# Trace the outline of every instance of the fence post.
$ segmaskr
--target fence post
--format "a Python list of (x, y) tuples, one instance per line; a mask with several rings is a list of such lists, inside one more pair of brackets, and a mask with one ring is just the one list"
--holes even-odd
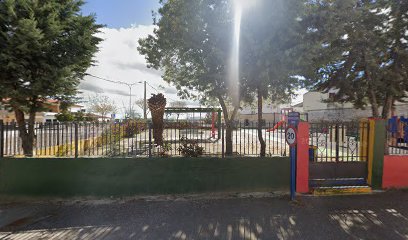
[(335, 146), (336, 162), (339, 162), (339, 125), (340, 124), (336, 123), (335, 128), (335, 141), (336, 145)]
[(78, 143), (79, 145), (78, 140), (78, 124), (76, 121), (74, 124), (74, 136), (75, 152), (75, 158), (78, 158), (79, 154)]
[(221, 130), (222, 132), (222, 125), (221, 127), (222, 123), (222, 118), (221, 120), (222, 116), (222, 111), (220, 110), (218, 110), (217, 126), (218, 130), (218, 139), (222, 138), (221, 137), (220, 132), (220, 128)]
[(384, 147), (387, 140), (386, 137), (386, 121), (382, 119), (369, 119), (370, 124), (369, 129), (370, 132), (369, 137), (368, 172), (368, 177), (367, 181), (370, 186), (374, 189), (381, 189), (382, 185), (384, 154), (385, 149)]
[(222, 147), (222, 158), (226, 157), (225, 156), (225, 152), (224, 147), (225, 143), (224, 145), (225, 140), (224, 135), (224, 124), (221, 124), (221, 131)]
[(149, 149), (148, 154), (149, 152), (149, 158), (153, 157), (152, 156), (152, 123), (149, 122), (148, 124), (149, 128)]
[(3, 158), (4, 156), (4, 125), (3, 120), (0, 120), (0, 158)]

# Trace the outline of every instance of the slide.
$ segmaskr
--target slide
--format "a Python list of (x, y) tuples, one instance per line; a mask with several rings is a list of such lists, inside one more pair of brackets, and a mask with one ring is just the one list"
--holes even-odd
[(272, 128), (266, 130), (266, 132), (269, 132), (274, 131), (283, 125), (284, 125), (285, 121), (283, 120), (281, 121), (280, 121)]

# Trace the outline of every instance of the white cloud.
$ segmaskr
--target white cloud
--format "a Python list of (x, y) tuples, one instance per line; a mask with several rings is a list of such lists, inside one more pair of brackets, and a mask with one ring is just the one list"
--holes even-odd
[[(169, 102), (179, 99), (176, 94), (176, 90), (161, 79), (161, 72), (146, 67), (146, 62), (144, 56), (140, 55), (137, 50), (138, 44), (138, 39), (145, 37), (149, 34), (153, 33), (154, 25), (148, 26), (139, 25), (128, 28), (113, 29), (104, 27), (99, 35), (103, 40), (100, 44), (100, 51), (95, 55), (96, 65), (89, 69), (87, 73), (100, 77), (116, 81), (120, 81), (128, 83), (134, 83), (142, 81), (146, 81), (158, 90), (160, 85), (167, 87), (163, 91)], [(101, 93), (113, 99), (120, 110), (119, 113), (123, 113), (123, 107), (128, 108), (129, 100), (129, 86), (112, 83), (86, 76), (84, 80), (80, 85), (81, 96), (86, 100), (95, 93)], [(132, 87), (132, 98), (135, 100), (143, 97), (143, 84)], [(157, 91), (147, 85), (147, 96), (149, 96)], [(134, 107), (139, 111), (141, 109)]]
[[(96, 65), (89, 69), (87, 73), (103, 78), (130, 83), (136, 83), (142, 81), (146, 81), (155, 88), (161, 91), (167, 99), (168, 103), (179, 100), (176, 89), (168, 85), (161, 77), (161, 72), (147, 67), (145, 59), (137, 50), (138, 44), (138, 39), (145, 37), (149, 34), (153, 33), (154, 25), (148, 26), (139, 25), (128, 28), (113, 29), (111, 28), (103, 28), (100, 35), (103, 40), (100, 45), (100, 51), (95, 55)], [(97, 93), (106, 95), (114, 101), (119, 110), (119, 116), (124, 113), (124, 106), (127, 110), (129, 106), (129, 88), (125, 85), (111, 83), (88, 76), (87, 75), (79, 87), (84, 101), (88, 101), (88, 97)], [(133, 101), (143, 97), (143, 84), (132, 87), (132, 97)], [(294, 104), (302, 101), (304, 90), (301, 90), (296, 98), (292, 99)], [(147, 97), (149, 98), (152, 93), (158, 93), (152, 88), (147, 85)], [(186, 102), (190, 106), (200, 106), (195, 101), (181, 100)], [(132, 106), (140, 113), (142, 112), (138, 106)], [(160, 86), (165, 86), (162, 90)]]

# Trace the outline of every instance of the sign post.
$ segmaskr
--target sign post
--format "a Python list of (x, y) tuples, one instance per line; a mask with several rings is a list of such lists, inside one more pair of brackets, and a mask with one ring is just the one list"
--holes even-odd
[(295, 191), (296, 187), (295, 183), (296, 175), (296, 152), (297, 136), (297, 132), (296, 128), (292, 125), (290, 125), (286, 130), (285, 138), (287, 143), (290, 147), (290, 193), (290, 197), (292, 201), (295, 199)]
[(296, 188), (296, 156), (297, 134), (297, 127), (299, 123), (300, 119), (300, 114), (297, 112), (292, 112), (288, 113), (288, 122), (289, 126), (287, 127), (285, 136), (287, 144), (290, 146), (290, 171), (291, 175), (290, 180), (290, 197), (292, 201), (295, 200)]

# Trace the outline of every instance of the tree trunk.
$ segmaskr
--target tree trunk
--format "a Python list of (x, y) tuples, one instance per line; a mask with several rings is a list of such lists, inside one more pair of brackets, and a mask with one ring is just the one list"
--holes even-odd
[(226, 126), (225, 143), (225, 155), (228, 156), (232, 156), (233, 154), (233, 144), (232, 140), (233, 136), (233, 124), (229, 121), (230, 122), (226, 122)]
[(234, 120), (239, 108), (239, 106), (235, 106), (231, 115), (229, 115), (227, 107), (224, 100), (222, 96), (218, 95), (220, 96), (217, 97), (221, 106), (224, 116), (224, 118), (226, 133), (224, 137), (225, 139), (225, 155), (228, 156), (232, 156), (233, 154), (233, 144), (232, 140), (233, 134)]
[(374, 118), (378, 118), (380, 117), (378, 101), (374, 91), (372, 87), (372, 80), (371, 76), (366, 69), (365, 72), (367, 79), (369, 83), (368, 82), (369, 99), (371, 106), (372, 111), (372, 115)]
[(19, 133), (19, 137), (21, 138), (23, 151), (25, 156), (30, 157), (34, 156), (33, 155), (34, 141), (35, 136), (34, 131), (35, 111), (31, 110), (30, 113), (28, 125), (28, 129), (25, 120), (24, 112), (17, 108), (14, 108), (14, 110), (17, 122)]
[(385, 119), (389, 119), (391, 116), (391, 112), (393, 104), (394, 100), (393, 102), (393, 97), (389, 96), (389, 94), (386, 94), (386, 98), (384, 102), (382, 113), (382, 118)]
[(260, 157), (265, 157), (266, 155), (266, 144), (263, 138), (262, 132), (263, 124), (263, 102), (263, 98), (261, 92), (261, 91), (258, 87), (258, 94), (257, 92), (258, 98), (257, 102), (258, 104), (258, 127), (257, 125), (258, 133), (258, 139), (260, 143), (261, 148), (260, 153)]

